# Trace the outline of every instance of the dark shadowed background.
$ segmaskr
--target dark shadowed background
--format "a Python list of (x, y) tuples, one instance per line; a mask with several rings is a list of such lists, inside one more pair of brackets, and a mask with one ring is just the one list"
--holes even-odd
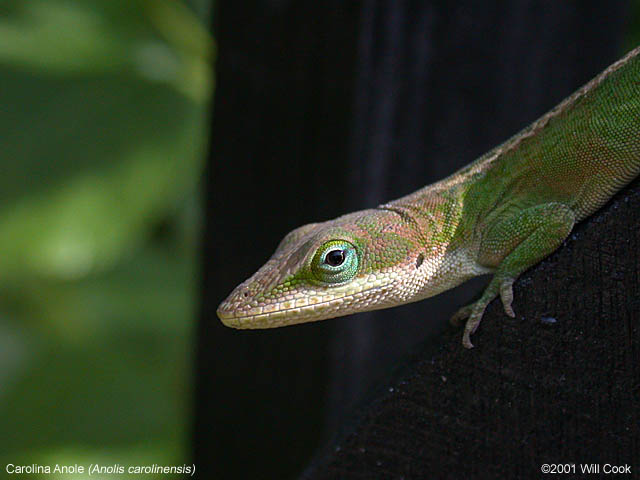
[(387, 378), (419, 344), (446, 326), (446, 318), (479, 290), (482, 279), (420, 304), (284, 329), (239, 332), (224, 328), (214, 314), (219, 301), (266, 260), (284, 234), (297, 226), (394, 199), (445, 176), (525, 126), (640, 41), (640, 1), (519, 1), (485, 4), (470, 2), (365, 0), (349, 2), (162, 0), (10, 0), (0, 3), (0, 440), (0, 473), (7, 463), (197, 464), (199, 478), (296, 478), (312, 460), (322, 458), (335, 435), (353, 422), (352, 411), (375, 396)]
[(386, 1), (301, 3), (289, 2), (218, 2), (214, 32), (218, 41), (217, 82), (206, 187), (202, 318), (199, 325), (195, 436), (196, 459), (203, 470), (215, 476), (293, 478), (351, 416), (354, 405), (368, 401), (408, 352), (446, 324), (446, 319), (477, 292), (483, 281), (473, 282), (430, 300), (399, 308), (282, 329), (259, 331), (231, 331), (215, 321), (215, 308), (233, 287), (253, 273), (269, 257), (284, 234), (301, 224), (328, 219), (352, 210), (370, 207), (400, 196), (453, 172), (534, 120), (619, 57), (633, 42), (625, 39), (632, 10), (630, 2), (547, 2), (517, 1), (490, 5), (474, 2)]

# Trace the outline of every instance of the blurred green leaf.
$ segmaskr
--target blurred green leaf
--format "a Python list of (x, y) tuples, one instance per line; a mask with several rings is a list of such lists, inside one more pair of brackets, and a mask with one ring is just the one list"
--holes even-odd
[(213, 41), (192, 12), (180, 2), (173, 0), (87, 0), (83, 1), (55, 0), (25, 0), (9, 3), (8, 15), (0, 16), (0, 62), (15, 68), (19, 67), (31, 72), (62, 75), (121, 73), (140, 76), (151, 81), (166, 82), (193, 99), (201, 102), (207, 99), (210, 85), (209, 63), (212, 57)]
[[(152, 225), (169, 212), (194, 185), (201, 166), (206, 95), (183, 95), (203, 89), (202, 78), (192, 73), (184, 59), (190, 56), (205, 61), (209, 37), (201, 33), (186, 35), (182, 42), (166, 43), (153, 25), (154, 21), (169, 39), (187, 31), (203, 32), (189, 27), (194, 20), (178, 2), (124, 2), (134, 10), (125, 22), (115, 22), (129, 10), (115, 8), (119, 2), (54, 2), (28, 1), (0, 25), (0, 59), (9, 62), (0, 78), (0, 104), (2, 108), (0, 146), (4, 158), (0, 180), (0, 250), (7, 253), (0, 267), (0, 282), (9, 281), (18, 274), (74, 278), (113, 264), (136, 247)], [(191, 81), (193, 88), (181, 88), (181, 81), (165, 82), (175, 71)], [(137, 68), (116, 73), (106, 70), (127, 64), (132, 54)], [(24, 71), (24, 62), (41, 71)], [(76, 75), (78, 65), (89, 75)]]
[(195, 250), (199, 222), (198, 183), (204, 154), (207, 104), (212, 85), (209, 66), (214, 52), (212, 40), (201, 23), (182, 2), (171, 0), (19, 0), (0, 2), (0, 250), (0, 432), (0, 461), (25, 463), (183, 463), (190, 401), (190, 325), (194, 314)]
[[(193, 315), (194, 265), (192, 256), (174, 254), (162, 248), (147, 248), (111, 272), (95, 275), (78, 282), (44, 282), (16, 285), (13, 291), (2, 290), (0, 298), (14, 298), (14, 302), (24, 302), (40, 322), (22, 333), (18, 344), (29, 345), (31, 354), (20, 365), (21, 375), (13, 380), (0, 396), (0, 431), (6, 432), (0, 439), (0, 459), (12, 460), (21, 455), (32, 458), (56, 445), (76, 445), (108, 450), (124, 443), (141, 443), (152, 438), (165, 443), (186, 440), (185, 420), (189, 412), (190, 386), (190, 330), (185, 320)], [(20, 324), (10, 320), (4, 329), (14, 329)]]
[[(55, 101), (29, 96), (30, 87), (38, 83), (15, 73), (0, 79), (0, 102), (14, 112), (8, 135), (0, 139), (0, 149), (8, 158), (21, 160), (4, 166), (5, 174), (0, 177), (0, 248), (7, 256), (0, 266), (0, 281), (7, 281), (17, 274), (33, 274), (73, 278), (112, 264), (138, 244), (151, 225), (174, 207), (194, 185), (201, 166), (203, 139), (203, 111), (166, 87), (144, 85), (134, 80), (105, 79), (100, 81), (61, 82), (57, 87)], [(23, 110), (18, 105), (30, 105), (33, 109)]]

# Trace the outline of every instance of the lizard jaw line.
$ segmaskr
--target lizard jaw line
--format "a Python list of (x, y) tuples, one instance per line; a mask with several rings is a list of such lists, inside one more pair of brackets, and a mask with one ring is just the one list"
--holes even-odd
[[(270, 312), (251, 315), (238, 316), (231, 312), (225, 312), (218, 308), (217, 315), (225, 326), (237, 329), (258, 329), (276, 327), (284, 325), (303, 323), (318, 320), (333, 318), (342, 314), (336, 310), (334, 315), (322, 316), (320, 312), (315, 312), (316, 307), (334, 304), (352, 297), (352, 295), (348, 295), (337, 299), (329, 300), (305, 306), (274, 310)], [(296, 319), (283, 317), (287, 312), (296, 311), (302, 312), (307, 309), (311, 315), (307, 316), (303, 315)], [(313, 313), (322, 318), (314, 318)]]
[[(279, 309), (264, 313), (259, 313), (252, 315), (237, 315), (232, 311), (226, 311), (218, 307), (217, 315), (225, 326), (237, 329), (263, 329), (323, 320), (346, 315), (337, 308), (332, 311), (323, 310), (317, 312), (317, 308), (328, 307), (332, 305), (336, 305), (354, 299), (354, 297), (365, 294), (374, 290), (382, 290), (392, 284), (392, 281), (383, 285), (379, 285), (368, 289), (359, 290), (333, 299), (297, 307)], [(286, 313), (296, 311), (301, 315), (294, 317), (287, 317)], [(372, 309), (385, 308), (382, 306), (373, 306)], [(308, 313), (306, 316), (304, 312)]]

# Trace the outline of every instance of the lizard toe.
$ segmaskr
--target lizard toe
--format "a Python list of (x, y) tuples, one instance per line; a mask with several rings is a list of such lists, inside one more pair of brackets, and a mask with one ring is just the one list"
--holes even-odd
[(514, 278), (509, 278), (502, 283), (500, 287), (500, 295), (504, 310), (507, 315), (515, 319), (515, 313), (513, 309), (512, 304), (514, 296), (512, 287), (514, 282)]
[(469, 318), (472, 312), (472, 305), (468, 305), (461, 308), (455, 313), (450, 317), (450, 324), (456, 327), (460, 327), (467, 318)]
[(476, 332), (480, 324), (487, 304), (481, 300), (471, 305), (470, 307), (471, 313), (465, 325), (462, 342), (463, 346), (469, 349), (474, 347), (469, 337)]

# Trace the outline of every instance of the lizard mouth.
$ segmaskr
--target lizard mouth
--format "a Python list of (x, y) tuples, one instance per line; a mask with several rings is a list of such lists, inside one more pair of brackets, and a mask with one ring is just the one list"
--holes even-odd
[[(327, 319), (367, 310), (372, 310), (385, 307), (391, 299), (387, 297), (390, 281), (371, 286), (363, 285), (356, 287), (351, 286), (350, 291), (317, 293), (317, 294), (262, 306), (250, 306), (239, 301), (234, 294), (230, 295), (230, 299), (223, 301), (217, 310), (217, 315), (225, 326), (238, 329), (264, 329), (309, 322)], [(362, 306), (363, 300), (366, 307)]]
[(238, 329), (256, 329), (269, 328), (331, 318), (338, 316), (343, 315), (337, 308), (332, 312), (326, 311), (331, 307), (343, 303), (354, 295), (332, 299), (302, 306), (293, 306), (286, 308), (277, 308), (264, 313), (264, 307), (256, 307), (252, 308), (256, 313), (241, 314), (237, 315), (234, 310), (229, 310), (224, 301), (217, 310), (217, 314), (219, 318), (225, 326)]

